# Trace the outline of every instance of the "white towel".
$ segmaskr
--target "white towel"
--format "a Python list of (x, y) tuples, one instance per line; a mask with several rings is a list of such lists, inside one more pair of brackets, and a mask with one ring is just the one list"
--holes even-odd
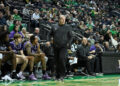
[(0, 59), (2, 59), (3, 58), (3, 54), (0, 53)]

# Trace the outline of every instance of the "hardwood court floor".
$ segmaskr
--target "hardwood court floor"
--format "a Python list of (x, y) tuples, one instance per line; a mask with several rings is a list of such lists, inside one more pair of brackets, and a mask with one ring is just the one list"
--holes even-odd
[(115, 75), (110, 75), (98, 76), (94, 77), (92, 76), (88, 77), (84, 76), (77, 76), (67, 79), (64, 80), (64, 82), (57, 81), (47, 80), (49, 81), (44, 80), (32, 81), (22, 81), (8, 82), (0, 82), (0, 86), (120, 86), (120, 79), (119, 81), (120, 77), (120, 74), (113, 74)]

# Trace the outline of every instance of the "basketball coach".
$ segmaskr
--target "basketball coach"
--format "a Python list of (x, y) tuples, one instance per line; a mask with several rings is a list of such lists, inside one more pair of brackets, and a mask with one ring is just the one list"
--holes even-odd
[(53, 27), (51, 34), (53, 38), (54, 42), (54, 50), (55, 58), (56, 72), (56, 79), (60, 80), (64, 80), (66, 69), (66, 64), (67, 54), (67, 50), (70, 46), (73, 38), (72, 29), (69, 25), (66, 24), (66, 19), (64, 15), (60, 15), (59, 18), (58, 24), (57, 25)]

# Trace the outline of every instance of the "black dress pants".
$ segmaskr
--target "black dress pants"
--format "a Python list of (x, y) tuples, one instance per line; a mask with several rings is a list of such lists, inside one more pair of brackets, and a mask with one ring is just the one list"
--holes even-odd
[(66, 60), (67, 56), (67, 48), (65, 47), (58, 47), (60, 48), (56, 47), (54, 49), (55, 58), (56, 70), (56, 76), (57, 78), (64, 77), (65, 76), (66, 68), (66, 62), (67, 58)]
[(88, 73), (90, 74), (90, 75), (94, 73), (94, 68), (95, 58), (91, 59), (86, 59), (78, 58), (78, 66), (82, 66), (86, 68)]

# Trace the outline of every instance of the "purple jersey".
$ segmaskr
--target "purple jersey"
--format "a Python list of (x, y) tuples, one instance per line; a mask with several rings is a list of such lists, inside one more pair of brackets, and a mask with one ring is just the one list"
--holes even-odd
[(16, 46), (15, 41), (11, 41), (13, 42), (10, 42), (10, 45), (13, 51), (17, 54), (19, 54), (20, 51), (24, 49), (23, 48), (22, 43), (20, 43), (17, 45)]
[(35, 54), (36, 52), (37, 54), (38, 46), (39, 45), (32, 45), (32, 44), (29, 40), (29, 42), (25, 42), (24, 45), (24, 50), (26, 53), (26, 46), (25, 48), (26, 44), (30, 43), (29, 44), (31, 45), (31, 53)]

